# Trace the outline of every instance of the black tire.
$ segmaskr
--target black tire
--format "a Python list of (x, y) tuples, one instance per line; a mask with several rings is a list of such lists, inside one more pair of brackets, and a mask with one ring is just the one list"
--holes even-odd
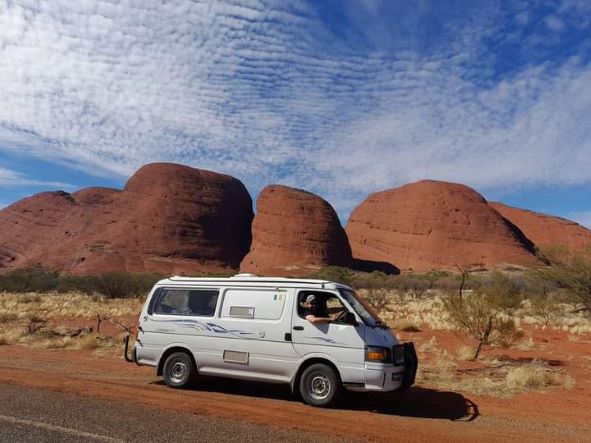
[(310, 366), (304, 370), (300, 378), (299, 387), (300, 394), (304, 402), (309, 405), (319, 407), (329, 407), (335, 404), (340, 396), (342, 389), (340, 378), (334, 369), (330, 366), (321, 363), (317, 363)]
[(196, 369), (192, 359), (186, 352), (176, 352), (167, 357), (164, 364), (163, 371), (164, 380), (167, 386), (179, 389), (189, 387), (194, 381), (196, 377)]

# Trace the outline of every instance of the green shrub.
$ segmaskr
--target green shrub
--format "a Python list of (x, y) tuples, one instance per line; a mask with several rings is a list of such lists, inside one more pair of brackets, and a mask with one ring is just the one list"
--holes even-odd
[(588, 248), (576, 253), (565, 252), (565, 249), (551, 249), (545, 251), (545, 256), (552, 266), (541, 269), (539, 273), (544, 279), (556, 287), (563, 300), (572, 304), (579, 310), (584, 311), (591, 315), (591, 245)]
[(44, 293), (56, 291), (60, 293), (71, 292), (79, 292), (87, 294), (98, 293), (110, 298), (131, 297), (148, 293), (156, 281), (162, 279), (163, 275), (152, 273), (137, 273), (111, 272), (87, 276), (79, 276), (33, 269), (27, 270), (15, 270), (0, 276), (0, 292), (29, 292)]
[(0, 276), (0, 291), (11, 292), (48, 292), (56, 289), (59, 284), (59, 274), (55, 272), (50, 272), (37, 269), (27, 269), (25, 270), (18, 270), (12, 271)]
[(332, 281), (346, 285), (353, 286), (355, 281), (355, 272), (348, 268), (336, 266), (328, 266), (323, 268), (311, 277), (319, 279)]
[(149, 274), (117, 272), (107, 272), (90, 277), (92, 286), (95, 292), (102, 294), (108, 298), (121, 298), (132, 297), (140, 295), (147, 294), (154, 284), (163, 277), (158, 274)]
[(96, 291), (94, 282), (93, 277), (89, 276), (81, 276), (69, 275), (60, 275), (58, 287), (56, 288), (57, 292), (61, 293), (72, 292), (80, 292), (86, 294), (91, 294)]

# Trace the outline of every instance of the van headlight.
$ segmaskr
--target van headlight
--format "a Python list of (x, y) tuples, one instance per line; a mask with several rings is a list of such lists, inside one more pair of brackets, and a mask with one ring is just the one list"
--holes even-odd
[(383, 347), (372, 346), (368, 346), (366, 350), (366, 361), (378, 362), (387, 363), (391, 361), (391, 352), (389, 348)]

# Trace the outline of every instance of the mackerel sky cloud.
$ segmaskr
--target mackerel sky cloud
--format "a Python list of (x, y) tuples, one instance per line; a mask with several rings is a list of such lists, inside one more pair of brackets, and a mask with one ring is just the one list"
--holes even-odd
[[(104, 1), (0, 1), (0, 200), (6, 203), (39, 190), (82, 186), (91, 183), (120, 186), (126, 177), (145, 162), (172, 161), (231, 174), (241, 179), (254, 196), (267, 183), (282, 183), (315, 191), (333, 203), (343, 219), (368, 193), (424, 178), (463, 182), (488, 195), (559, 214), (587, 214), (591, 207), (591, 28), (591, 2), (583, 1), (417, 1), (374, 0), (342, 1)], [(539, 205), (539, 194), (549, 187), (580, 196)]]

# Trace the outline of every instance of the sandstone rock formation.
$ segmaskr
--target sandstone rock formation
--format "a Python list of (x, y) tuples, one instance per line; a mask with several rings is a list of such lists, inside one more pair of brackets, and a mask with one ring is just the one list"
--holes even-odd
[(0, 211), (0, 267), (19, 268), (38, 266), (50, 269), (81, 274), (109, 271), (149, 272), (156, 271), (165, 273), (218, 272), (236, 269), (249, 248), (251, 223), (253, 215), (251, 198), (243, 184), (233, 177), (180, 165), (159, 163), (144, 166), (131, 177), (122, 191), (103, 188), (87, 188), (71, 194), (62, 191), (41, 193), (22, 200)]
[(537, 247), (543, 247), (559, 245), (567, 246), (575, 251), (591, 244), (591, 231), (572, 221), (558, 217), (548, 215), (505, 205), (501, 203), (491, 202), (490, 206), (496, 210), (504, 217), (519, 228)]
[(295, 276), (306, 275), (326, 265), (351, 266), (351, 252), (346, 235), (332, 206), (317, 195), (301, 190), (279, 185), (270, 185), (262, 190), (257, 200), (257, 211), (252, 226), (252, 243), (250, 252), (241, 263), (241, 272), (247, 272), (259, 275), (272, 275)]
[(537, 262), (533, 254), (533, 244), (516, 228), (488, 205), (485, 199), (471, 188), (458, 184), (427, 180), (372, 194), (352, 212), (346, 227), (354, 258), (389, 262), (403, 271), (425, 271), (437, 269), (457, 270), (455, 266), (488, 268), (504, 264), (528, 265)]

